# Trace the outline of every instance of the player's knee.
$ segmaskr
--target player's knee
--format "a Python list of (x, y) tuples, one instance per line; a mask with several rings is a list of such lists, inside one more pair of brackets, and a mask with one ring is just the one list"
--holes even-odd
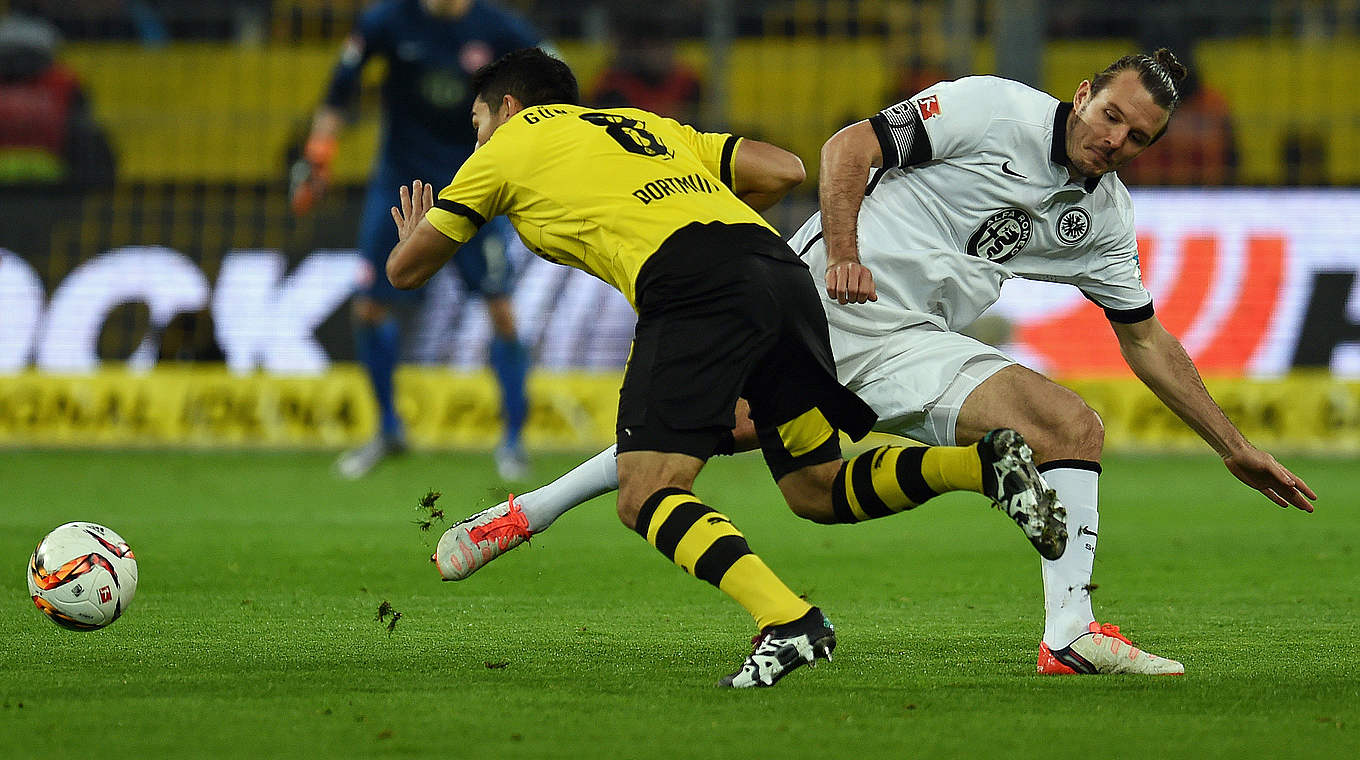
[(1026, 436), (1040, 461), (1059, 459), (1077, 459), (1091, 461), (1099, 461), (1102, 455), (1104, 439), (1104, 427), (1099, 415), (1079, 398), (1075, 398), (1072, 403), (1067, 405), (1045, 425), (1039, 434)]
[(616, 458), (616, 468), (619, 479), (617, 502), (617, 513), (621, 522), (631, 529), (636, 529), (640, 519), (645, 520), (662, 498), (673, 493), (691, 493), (694, 479), (702, 465), (702, 460), (686, 456), (658, 454), (654, 452), (622, 452)]
[(1092, 461), (1098, 461), (1102, 453), (1105, 433), (1102, 421), (1097, 413), (1083, 402), (1075, 416), (1071, 430), (1071, 445), (1080, 458)]
[(836, 522), (834, 511), (830, 502), (829, 494), (825, 500), (805, 499), (786, 499), (791, 511), (798, 517), (820, 524), (831, 524)]
[(627, 489), (620, 487), (617, 498), (617, 514), (623, 525), (631, 530), (635, 529), (637, 519), (646, 496), (645, 494), (640, 495), (633, 489)]
[(1103, 449), (1105, 430), (1102, 419), (1096, 411), (1088, 408), (1089, 413), (1090, 435), (1090, 442), (1096, 447), (1097, 451)]
[(837, 522), (832, 502), (832, 490), (836, 475), (842, 465), (841, 460), (831, 463), (803, 468), (787, 475), (779, 480), (778, 484), (787, 504), (793, 513), (799, 517), (818, 523), (827, 524)]

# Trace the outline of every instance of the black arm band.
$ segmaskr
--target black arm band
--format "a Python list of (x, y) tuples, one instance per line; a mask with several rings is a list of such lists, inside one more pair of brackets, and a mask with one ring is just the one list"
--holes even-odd
[(487, 220), (479, 213), (471, 208), (460, 203), (441, 198), (435, 201), (434, 207), (455, 214), (462, 216), (470, 220), (479, 228), (485, 224)]

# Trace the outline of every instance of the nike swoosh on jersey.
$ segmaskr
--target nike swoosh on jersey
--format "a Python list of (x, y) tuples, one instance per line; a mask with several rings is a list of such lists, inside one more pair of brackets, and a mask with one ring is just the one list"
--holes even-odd
[(1027, 179), (1027, 177), (1009, 168), (1009, 161), (1005, 161), (1001, 166), (1003, 173), (1022, 179)]

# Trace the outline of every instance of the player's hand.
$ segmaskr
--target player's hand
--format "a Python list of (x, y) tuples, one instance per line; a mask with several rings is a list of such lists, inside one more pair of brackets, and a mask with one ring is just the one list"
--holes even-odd
[(290, 207), (295, 215), (302, 216), (310, 212), (324, 194), (330, 180), (330, 166), (336, 151), (336, 143), (334, 139), (313, 138), (308, 140), (303, 157), (297, 160), (290, 169), (289, 180), (290, 186), (289, 191)]
[(1271, 454), (1249, 446), (1246, 450), (1232, 454), (1224, 458), (1224, 463), (1232, 474), (1244, 483), (1259, 491), (1274, 503), (1283, 508), (1293, 507), (1311, 513), (1314, 508), (1311, 502), (1317, 499), (1315, 492), (1303, 481), (1277, 462)]
[(828, 264), (826, 272), (826, 288), (828, 296), (837, 300), (839, 304), (856, 303), (863, 303), (877, 300), (876, 289), (872, 273), (869, 269), (858, 261), (843, 261)]
[(391, 207), (391, 214), (397, 226), (399, 241), (405, 241), (415, 230), (429, 209), (434, 207), (433, 186), (416, 179), (409, 188), (404, 185), (399, 188), (400, 207)]

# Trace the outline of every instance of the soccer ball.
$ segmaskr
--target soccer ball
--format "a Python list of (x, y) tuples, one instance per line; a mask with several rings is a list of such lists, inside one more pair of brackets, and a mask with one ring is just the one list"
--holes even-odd
[(55, 623), (68, 629), (85, 631), (99, 629), (113, 622), (125, 611), (134, 597), (138, 576), (136, 559), (128, 545), (118, 534), (104, 526), (87, 522), (72, 522), (56, 528), (41, 541), (31, 556), (28, 568), (28, 586), (35, 605)]

